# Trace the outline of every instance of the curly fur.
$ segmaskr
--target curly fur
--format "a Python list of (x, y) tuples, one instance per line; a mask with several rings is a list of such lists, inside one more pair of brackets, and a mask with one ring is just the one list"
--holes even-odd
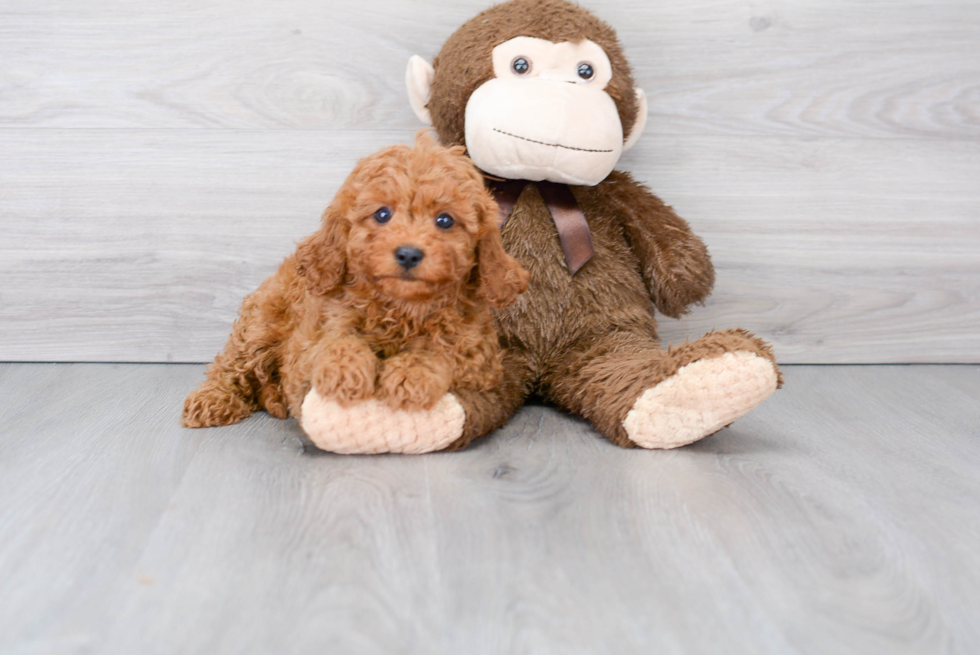
[[(395, 409), (429, 409), (449, 391), (487, 392), (500, 383), (503, 371), (498, 340), (489, 309), (509, 306), (527, 287), (528, 274), (504, 251), (496, 224), (498, 208), (484, 186), (483, 177), (458, 148), (442, 148), (421, 131), (413, 148), (395, 145), (360, 161), (325, 212), (320, 230), (300, 243), (295, 253), (244, 302), (228, 343), (209, 368), (206, 381), (186, 398), (182, 423), (189, 427), (224, 425), (241, 420), (260, 408), (279, 418), (299, 416), (303, 400), (311, 388), (345, 406), (370, 398), (379, 398)], [(393, 251), (404, 244), (420, 248), (425, 255), (417, 267), (405, 269), (396, 262)], [(450, 229), (437, 228), (434, 218), (446, 212), (456, 221)], [(380, 224), (373, 215), (382, 206), (394, 213), (390, 221)]]

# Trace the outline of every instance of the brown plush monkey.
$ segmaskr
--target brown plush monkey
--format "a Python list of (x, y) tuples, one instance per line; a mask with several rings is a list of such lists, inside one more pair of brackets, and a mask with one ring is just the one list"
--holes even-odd
[[(444, 145), (465, 145), (471, 158), (485, 173), (501, 207), (503, 245), (531, 274), (530, 288), (515, 305), (495, 313), (505, 355), (505, 382), (491, 393), (455, 389), (450, 395), (452, 414), (431, 413), (400, 416), (393, 410), (377, 428), (417, 431), (419, 440), (464, 412), (465, 420), (451, 448), (458, 448), (502, 425), (532, 392), (588, 420), (605, 436), (620, 446), (670, 448), (692, 443), (722, 428), (755, 407), (781, 384), (780, 375), (769, 346), (741, 329), (716, 332), (665, 351), (656, 334), (654, 307), (669, 317), (678, 317), (709, 294), (715, 276), (704, 244), (672, 210), (628, 174), (613, 170), (622, 153), (638, 139), (647, 117), (643, 91), (634, 88), (631, 72), (613, 29), (578, 6), (562, 0), (514, 0), (486, 10), (462, 26), (448, 40), (432, 66), (413, 56), (406, 73), (411, 103), (419, 118), (433, 124)], [(334, 438), (343, 439), (346, 425), (359, 424), (356, 408), (323, 419), (334, 425)], [(330, 436), (316, 445), (331, 450)]]

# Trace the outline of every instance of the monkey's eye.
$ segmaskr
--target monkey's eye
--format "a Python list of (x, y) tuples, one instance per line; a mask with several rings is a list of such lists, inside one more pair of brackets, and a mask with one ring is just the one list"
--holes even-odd
[(593, 66), (588, 62), (581, 62), (577, 68), (577, 73), (580, 78), (587, 81), (591, 80), (595, 76), (595, 72)]
[(527, 75), (531, 69), (531, 63), (525, 56), (517, 56), (511, 63), (511, 67), (514, 73), (521, 76)]
[(391, 220), (392, 216), (391, 210), (387, 207), (382, 207), (372, 214), (374, 218), (377, 223), (382, 224), (386, 223)]
[(455, 223), (454, 219), (446, 213), (442, 213), (435, 220), (436, 226), (441, 229), (446, 230), (450, 229)]

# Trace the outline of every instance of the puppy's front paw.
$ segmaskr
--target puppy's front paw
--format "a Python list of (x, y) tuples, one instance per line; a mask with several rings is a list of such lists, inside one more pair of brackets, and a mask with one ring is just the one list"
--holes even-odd
[(344, 408), (372, 397), (376, 388), (377, 368), (377, 357), (364, 345), (341, 341), (330, 346), (317, 362), (312, 381), (314, 387), (323, 397), (333, 399)]
[(427, 361), (409, 357), (396, 356), (386, 361), (379, 382), (384, 399), (391, 409), (409, 411), (430, 410), (449, 390), (451, 380), (448, 368), (437, 361)]

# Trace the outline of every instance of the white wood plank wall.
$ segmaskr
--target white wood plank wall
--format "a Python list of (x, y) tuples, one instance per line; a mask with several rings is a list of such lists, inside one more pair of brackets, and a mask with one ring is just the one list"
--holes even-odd
[[(87, 361), (207, 361), (221, 348), (239, 303), (309, 231), (356, 159), (392, 142), (409, 142), (417, 126), (403, 90), (403, 68), (411, 53), (431, 58), (455, 27), (489, 3), (485, 0), (434, 2), (287, 0), (268, 2), (144, 0), (0, 0), (0, 360)], [(584, 3), (617, 28), (651, 104), (647, 134), (622, 163), (678, 209), (710, 245), (720, 276), (713, 299), (681, 321), (663, 321), (663, 336), (676, 341), (714, 327), (743, 326), (771, 339), (784, 362), (980, 362), (980, 2), (972, 0), (695, 0), (689, 2), (588, 0)]]

